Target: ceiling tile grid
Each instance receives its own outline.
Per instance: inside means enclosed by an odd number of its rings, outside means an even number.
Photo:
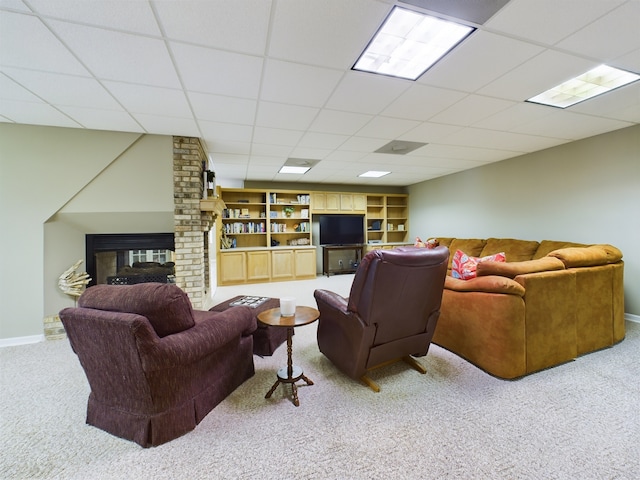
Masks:
[[[564,110],[528,103],[526,99],[602,63],[639,73],[640,67],[640,0],[505,0],[500,2],[457,0],[319,0],[315,1],[283,0],[93,0],[0,0],[0,122],[201,137],[210,153],[220,182],[272,181],[404,186],[640,123],[640,81]],[[351,71],[352,66],[395,4],[470,25],[477,30],[415,81]],[[277,173],[288,157],[320,160],[306,175],[298,176]],[[427,144],[405,156],[372,153],[393,139]],[[500,9],[483,24],[474,24],[479,8],[492,4]],[[384,168],[392,173],[378,179],[357,177],[365,170]]]

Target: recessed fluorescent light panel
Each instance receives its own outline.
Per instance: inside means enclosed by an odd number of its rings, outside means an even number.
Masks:
[[[353,70],[363,71],[414,80],[421,76],[424,72],[475,30],[474,28],[441,19],[421,13],[395,6],[383,24],[355,64]]]
[[[319,162],[319,160],[310,159],[294,158],[288,158],[284,164],[281,168],[278,173],[289,174],[297,174],[301,175],[304,174]]]
[[[289,166],[285,165],[283,166],[282,166],[278,173],[289,174],[303,174],[307,172],[310,168],[311,167]]]
[[[379,178],[381,177],[389,174],[392,172],[386,171],[368,171],[364,173],[357,176],[362,177]]]
[[[636,81],[640,79],[639,75],[605,65],[601,65],[581,75],[548,90],[527,100],[529,102],[542,104],[562,108],[566,108],[583,101]]]

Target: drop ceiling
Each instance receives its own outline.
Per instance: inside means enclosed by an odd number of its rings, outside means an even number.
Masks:
[[[640,0],[483,0],[496,6],[498,11],[481,24],[464,21],[478,30],[415,82],[352,71],[352,65],[395,4],[449,18],[477,18],[463,13],[467,0],[409,0],[405,3],[388,0],[149,0],[0,0],[0,121],[11,123],[202,137],[221,182],[264,181],[393,186],[405,186],[640,123],[640,82],[563,110],[524,102],[530,97],[603,63],[640,73]],[[320,160],[303,176],[277,173],[288,158]],[[405,155],[374,153],[391,141],[427,143]],[[378,179],[357,177],[366,170],[388,170],[393,173]]]

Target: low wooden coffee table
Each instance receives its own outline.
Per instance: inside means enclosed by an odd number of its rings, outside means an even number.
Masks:
[[[292,356],[292,340],[294,327],[306,325],[312,323],[319,318],[319,311],[313,308],[304,306],[297,306],[295,315],[289,316],[282,316],[279,308],[275,308],[264,311],[258,314],[257,318],[262,323],[269,326],[287,328],[287,367],[280,368],[277,373],[277,380],[265,396],[265,398],[270,398],[279,384],[291,384],[292,390],[293,402],[295,406],[299,406],[299,402],[297,390],[296,382],[301,379],[305,381],[307,385],[313,385],[313,382],[303,374],[302,368],[293,365]]]

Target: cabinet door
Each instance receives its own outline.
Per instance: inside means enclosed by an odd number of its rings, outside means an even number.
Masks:
[[[221,284],[236,283],[241,283],[246,281],[246,269],[245,252],[222,252],[220,255],[219,269],[220,281]]]
[[[293,250],[274,250],[271,252],[272,256],[271,260],[272,272],[272,279],[274,280],[293,279],[294,275],[294,257]]]
[[[353,197],[353,210],[356,211],[360,211],[364,212],[367,208],[367,204],[366,195],[362,194],[354,194]]]
[[[314,211],[323,211],[327,209],[326,202],[326,193],[311,193],[311,206]]]
[[[353,211],[353,195],[351,194],[340,194],[340,210],[345,212],[349,212]]]
[[[294,251],[295,257],[295,278],[306,277],[316,277],[316,249],[302,249]]]
[[[262,251],[251,251],[246,253],[247,259],[247,280],[269,280],[270,276],[270,262],[271,256],[269,251],[266,250]]]
[[[336,212],[340,210],[340,195],[336,193],[327,193],[326,196],[326,210],[329,211],[334,211]]]

